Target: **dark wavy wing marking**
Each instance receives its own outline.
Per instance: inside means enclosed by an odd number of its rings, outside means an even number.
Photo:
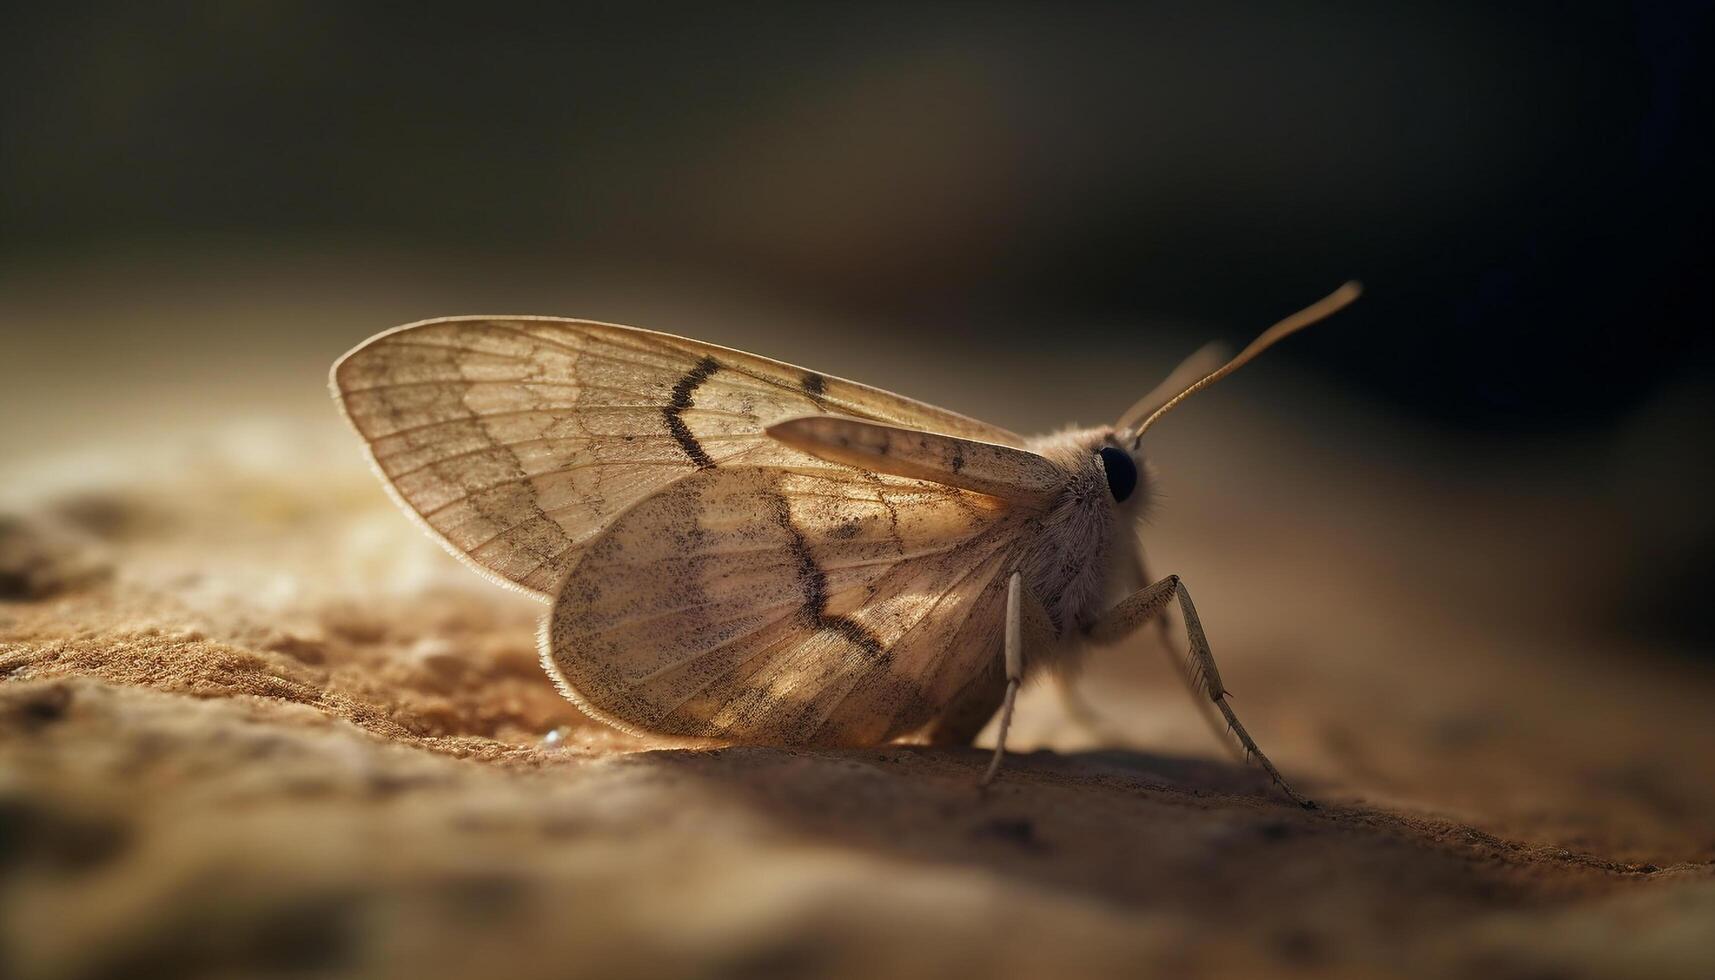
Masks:
[[[593,714],[628,730],[780,744],[873,744],[923,727],[999,655],[1006,575],[1015,548],[1032,519],[984,497],[945,487],[848,470],[798,471],[742,466],[713,468],[681,479],[618,517],[583,550],[556,599],[544,637],[543,659],[571,698]]]

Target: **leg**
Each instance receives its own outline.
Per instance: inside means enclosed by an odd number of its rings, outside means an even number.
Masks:
[[[1286,795],[1301,806],[1312,809],[1315,805],[1294,792],[1237,719],[1226,699],[1227,692],[1223,685],[1205,634],[1188,591],[1177,576],[1173,575],[1141,590],[1119,603],[1088,630],[1090,638],[1096,643],[1110,643],[1123,637],[1162,614],[1170,601],[1177,597],[1184,622],[1189,646],[1188,661],[1181,666],[1193,688],[1208,698],[1221,714],[1249,757],[1254,757]]]
[[[1171,617],[1163,610],[1155,619],[1160,649],[1191,696],[1193,705],[1216,740],[1235,761],[1246,762],[1245,752],[1226,737],[1225,727],[1216,714],[1211,702],[1203,697],[1190,672],[1185,669],[1186,661],[1178,653],[1173,641]],[[1146,566],[1140,542],[1139,550],[1135,552],[1138,581],[1146,584],[1154,581]],[[1205,351],[1199,351],[1194,357],[1201,356]]]
[[[1023,675],[1021,621],[1021,574],[1015,570],[1009,578],[1006,611],[1004,656],[1007,681],[994,755],[979,785],[985,788],[992,782],[998,772],[1005,750],[1005,745],[1016,696]]]
[[[1157,631],[1158,646],[1191,696],[1193,705],[1219,744],[1238,762],[1247,761],[1243,749],[1226,736],[1226,725],[1220,720],[1212,703],[1204,698],[1186,670],[1173,641],[1171,617],[1164,610],[1153,618]],[[1056,675],[1056,688],[1063,709],[1073,724],[1101,743],[1121,745],[1129,741],[1120,728],[1112,724],[1086,700],[1076,686],[1076,675],[1068,673]],[[1135,581],[1142,585],[1152,582],[1153,578],[1148,571],[1140,545],[1131,555]]]

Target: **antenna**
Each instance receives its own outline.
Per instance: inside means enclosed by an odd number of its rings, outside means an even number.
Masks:
[[[1324,298],[1276,323],[1230,360],[1191,383],[1146,416],[1130,433],[1131,443],[1135,447],[1144,433],[1160,419],[1192,395],[1212,385],[1238,369],[1281,340],[1338,312],[1359,298],[1363,289],[1357,281],[1349,281]],[[1122,416],[1115,428],[1124,431],[1128,423],[1159,398],[1159,387]]]
[[[1230,348],[1223,341],[1210,341],[1187,357],[1173,369],[1171,373],[1147,394],[1138,400],[1115,424],[1116,432],[1125,432],[1194,382],[1225,363],[1232,355]]]

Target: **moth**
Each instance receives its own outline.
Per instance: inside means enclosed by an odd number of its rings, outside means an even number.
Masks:
[[[1137,531],[1153,493],[1143,437],[1164,415],[1287,336],[1353,302],[1360,290],[1351,283],[1272,327],[1236,356],[1208,370],[1192,362],[1109,425],[1030,438],[901,395],[736,350],[633,327],[545,316],[457,317],[416,322],[377,335],[340,358],[330,371],[332,392],[395,501],[456,557],[487,577],[549,603],[540,633],[541,662],[563,693],[586,714],[630,733],[778,745],[868,746],[909,737],[933,745],[968,745],[999,711],[999,739],[981,784],[998,772],[1020,683],[1165,618],[1176,602],[1189,644],[1177,661],[1187,682],[1288,797],[1303,804],[1234,715],[1187,585],[1175,574],[1155,580],[1146,572]]]

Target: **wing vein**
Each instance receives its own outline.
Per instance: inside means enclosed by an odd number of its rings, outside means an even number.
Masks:
[[[713,645],[693,652],[688,656],[678,659],[634,680],[627,680],[628,689],[635,689],[685,667],[692,665],[706,657],[781,621],[784,615],[760,623],[756,629],[740,632]],[[754,611],[755,615],[772,613],[782,609],[801,608],[803,604],[801,598],[765,606]],[[719,620],[711,621],[710,626],[739,621],[754,613],[748,611],[738,615]]]
[[[834,563],[818,562],[823,571],[895,565],[905,562],[948,552],[963,546],[970,542],[959,542],[945,547],[918,550],[913,552],[876,558]],[[718,605],[725,600],[711,600],[658,610],[648,614],[629,617],[603,625],[603,631],[619,630],[649,623],[698,609]],[[786,543],[764,547],[697,552],[699,557],[725,557],[770,551],[788,552],[792,547]],[[736,616],[725,619],[710,621],[714,624],[731,622],[744,617]],[[695,654],[690,658],[676,663],[689,664],[702,655]],[[802,605],[803,601],[800,596],[787,604]],[[777,608],[773,605],[762,607],[764,611]],[[669,666],[656,673],[669,671]],[[645,680],[655,678],[653,674]]]
[[[555,443],[580,442],[594,442],[601,439],[624,439],[628,436],[587,434],[571,436],[551,436],[505,442],[496,441],[486,446],[447,455],[410,469],[395,473],[389,473],[390,478],[397,480],[448,462],[498,450],[510,450],[517,447]],[[683,460],[582,460],[535,473],[528,473],[521,479],[528,480],[585,467],[602,465],[623,466],[643,464],[670,464],[676,466],[686,466]],[[722,442],[755,439],[756,435],[748,433],[701,435],[700,441]],[[511,483],[520,482],[519,479],[510,479],[479,487],[460,487],[473,494]],[[638,433],[630,437],[643,438],[670,439],[667,434]],[[401,453],[377,458],[396,458]]]
[[[479,486],[468,488],[468,492],[426,511],[418,512],[426,519],[430,519],[453,506],[483,493],[503,487],[527,483],[545,476],[570,472],[591,467],[608,466],[639,467],[648,466],[689,469],[681,460],[647,460],[639,459],[622,461],[590,460],[571,464],[541,473],[510,478]],[[571,510],[574,504],[550,509],[538,508],[543,515],[550,515]],[[489,542],[485,541],[473,547],[478,547]]]
[[[928,621],[946,600],[973,575],[989,566],[996,557],[1003,557],[1007,552],[1001,549],[979,561],[974,562],[940,593],[918,617],[888,645],[889,652],[896,649],[924,623]],[[862,685],[875,675],[873,666],[870,671],[858,675],[851,685],[822,712],[822,716],[810,733],[809,740],[813,742],[817,734]],[[958,623],[962,627],[974,610],[974,602]],[[974,546],[980,538],[964,542]],[[978,601],[982,598],[979,590]]]
[[[374,438],[383,439],[438,427],[535,414],[553,415],[558,422],[588,409],[619,410],[659,413],[664,406],[659,404],[589,406],[581,409],[577,404],[565,405],[546,405],[514,410],[485,412],[406,427]],[[693,408],[685,410],[685,414],[703,414],[758,422],[760,435],[760,423],[757,417],[746,413],[710,408]]]
[[[688,366],[656,363],[644,357],[629,358],[607,351],[599,351],[593,348],[578,348],[560,341],[499,323],[494,323],[496,329],[553,346],[581,358],[588,357],[634,368],[683,372]],[[736,366],[729,361],[716,357],[716,363],[725,376],[721,383],[730,388],[776,397],[783,393],[789,393],[796,397],[802,397],[802,393],[795,388]],[[589,336],[601,338],[609,347],[639,355],[654,353],[650,349],[616,341],[605,331],[589,330]],[[670,343],[659,345],[693,361],[700,356],[715,356],[712,352],[705,355]],[[733,374],[761,383],[761,385],[734,385],[730,379]]]

